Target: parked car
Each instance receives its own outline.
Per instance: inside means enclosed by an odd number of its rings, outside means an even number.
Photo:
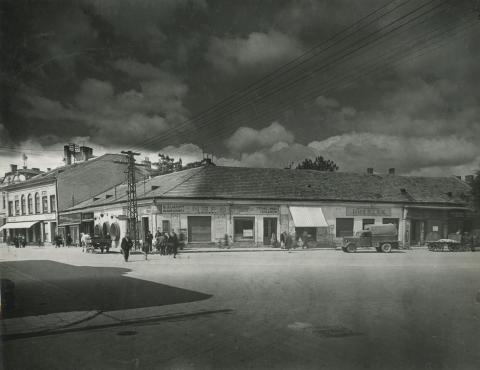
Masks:
[[[367,225],[365,229],[357,232],[355,236],[343,238],[342,249],[344,252],[351,253],[355,252],[359,248],[369,248],[374,247],[379,252],[389,253],[393,249],[398,249],[399,245],[396,225],[392,224],[383,224],[379,225],[376,224],[372,225]]]
[[[99,235],[94,235],[91,239],[91,246],[95,249],[100,249],[101,253],[103,253],[105,249],[108,254],[112,241],[110,236],[109,235],[105,236]]]

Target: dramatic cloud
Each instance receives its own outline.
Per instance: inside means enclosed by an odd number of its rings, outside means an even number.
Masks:
[[[257,130],[247,127],[240,127],[231,137],[226,140],[226,146],[234,152],[238,152],[260,148],[270,147],[274,144],[281,142],[290,143],[294,141],[294,135],[277,122],[273,122],[270,126]]]
[[[271,31],[267,33],[252,32],[247,38],[232,38],[228,37],[224,38],[212,37],[206,56],[207,60],[220,70],[229,73],[234,73],[238,68],[249,67],[262,67],[272,65],[279,62],[292,59],[300,53],[302,49],[297,40],[277,31]]]
[[[174,76],[163,71],[149,64],[143,64],[133,60],[119,60],[114,63],[115,68],[132,77],[136,78],[139,84],[138,89],[132,89],[117,91],[111,82],[88,78],[81,83],[79,91],[74,98],[74,103],[68,106],[59,102],[39,96],[26,95],[25,98],[31,106],[23,113],[28,117],[43,120],[58,120],[69,121],[89,128],[88,132],[94,142],[104,145],[128,144],[133,145],[160,134],[164,132],[179,122],[186,120],[187,111],[184,107],[182,101],[189,90],[187,86]]]

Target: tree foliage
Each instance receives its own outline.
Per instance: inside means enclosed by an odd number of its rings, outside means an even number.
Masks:
[[[333,172],[338,171],[339,167],[334,161],[327,159],[323,158],[323,156],[318,156],[313,159],[306,158],[295,167],[297,169],[304,169],[311,170],[324,171]],[[290,169],[292,166],[290,164]]]

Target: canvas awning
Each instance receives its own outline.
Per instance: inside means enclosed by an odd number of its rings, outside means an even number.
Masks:
[[[298,227],[328,227],[327,223],[322,210],[321,207],[303,207],[291,206],[289,207],[295,226]]]
[[[0,230],[7,229],[27,229],[31,227],[41,221],[29,221],[25,222],[15,222],[7,223],[4,225],[0,227]]]

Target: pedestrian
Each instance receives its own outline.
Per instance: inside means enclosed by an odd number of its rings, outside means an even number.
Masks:
[[[161,255],[166,255],[167,253],[167,248],[169,240],[169,236],[165,231],[161,240],[161,246],[160,244],[161,250]]]
[[[13,243],[15,247],[15,248],[19,248],[19,240],[17,236],[15,235],[13,239]]]
[[[121,245],[121,249],[125,262],[128,262],[129,254],[133,246],[133,243],[128,233],[122,238]]]
[[[173,228],[171,234],[172,244],[172,248],[173,258],[176,258],[176,254],[177,256],[179,242],[178,237]]]
[[[21,236],[21,244],[22,248],[25,248],[26,244],[26,238],[25,236]]]
[[[60,235],[57,234],[54,239],[55,245],[56,248],[60,248],[62,243],[62,239]]]
[[[283,231],[280,236],[280,243],[281,249],[284,249],[286,244],[287,232],[285,231]]]
[[[152,248],[153,236],[151,232],[149,231],[148,231],[145,240],[146,238],[146,243],[148,250],[148,252],[152,252]]]
[[[72,238],[70,234],[67,234],[66,241],[67,248],[68,247],[70,247],[72,243]]]
[[[290,252],[291,247],[292,249],[293,243],[293,239],[291,235],[289,234],[287,234],[286,237],[285,245],[288,252],[289,254]]]

